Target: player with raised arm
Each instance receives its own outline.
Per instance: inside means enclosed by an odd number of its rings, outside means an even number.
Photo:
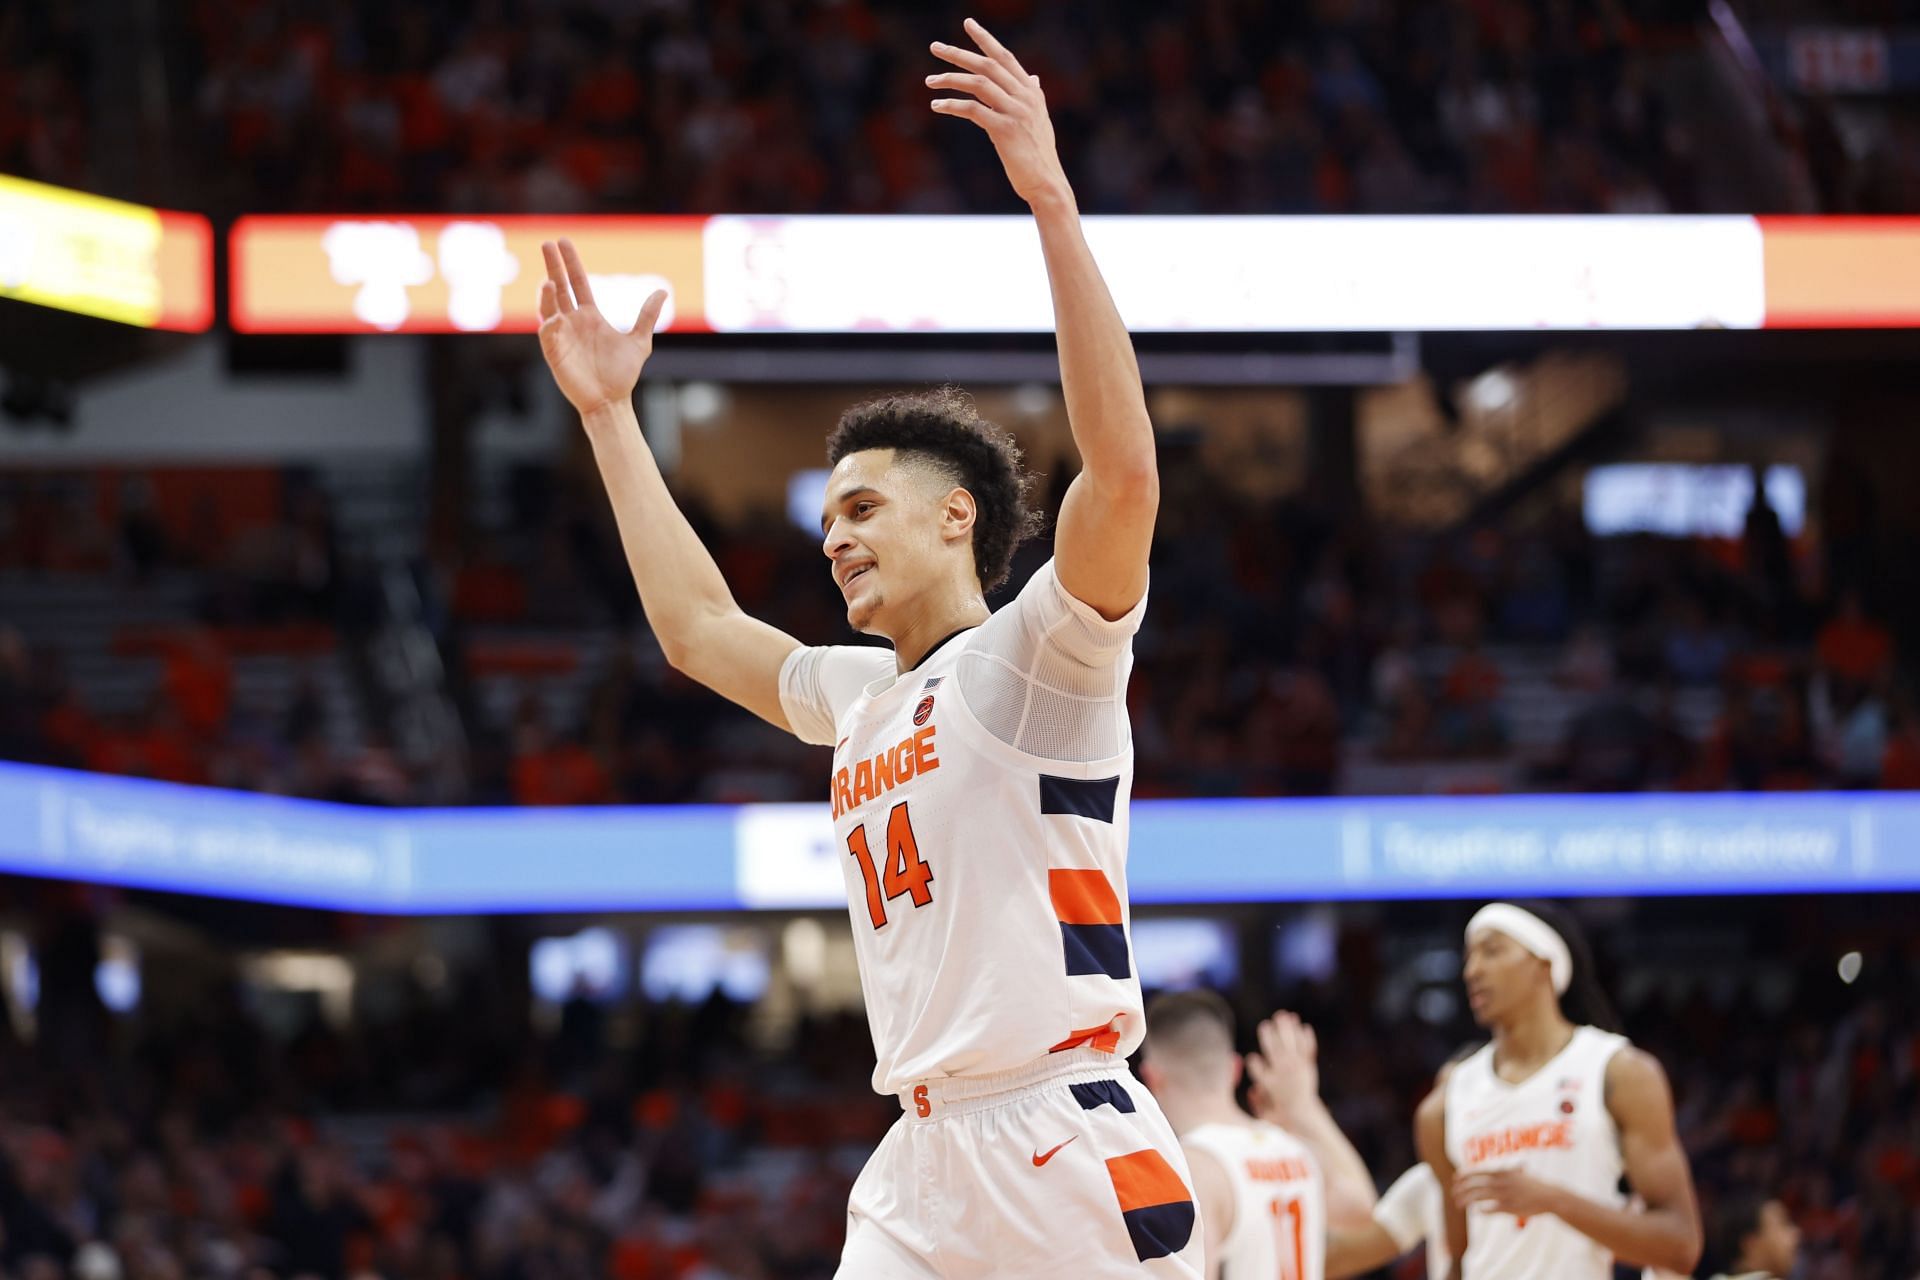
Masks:
[[[874,1088],[900,1097],[904,1114],[869,1160],[851,1194],[842,1277],[1198,1275],[1201,1249],[1184,1158],[1158,1107],[1124,1065],[1145,1030],[1127,927],[1126,842],[1133,755],[1124,695],[1145,600],[1158,493],[1154,437],[1130,340],[1084,238],[1038,80],[976,22],[967,23],[976,51],[936,42],[931,52],[954,69],[927,76],[935,112],[970,120],[990,137],[1014,189],[1031,207],[1052,291],[1064,400],[1083,465],[1058,512],[1054,555],[998,613],[985,606],[1027,528],[1026,485],[1013,444],[955,391],[899,396],[850,408],[831,435],[821,542],[854,629],[888,639],[893,647],[811,647],[744,613],[670,495],[638,431],[631,399],[664,297],[649,298],[632,335],[617,332],[597,312],[587,271],[569,244],[548,246],[540,341],[558,383],[580,414],[606,484],[644,609],[666,657],[677,669],[806,741],[833,747],[830,795],[876,1057]]]
[[[1142,1077],[1158,1097],[1187,1154],[1205,1233],[1207,1269],[1212,1280],[1324,1280],[1329,1229],[1350,1230],[1370,1221],[1376,1193],[1366,1167],[1319,1097],[1316,1042],[1312,1030],[1289,1012],[1278,1012],[1259,1026],[1260,1051],[1247,1056],[1244,1067],[1255,1086],[1259,1119],[1243,1110],[1234,1097],[1244,1063],[1233,1047],[1233,1015],[1223,998],[1202,989],[1160,996],[1149,1009]]]
[[[1444,1277],[1451,1262],[1446,1243],[1444,1195],[1430,1166],[1419,1161],[1404,1171],[1378,1198],[1365,1222],[1329,1226],[1325,1265],[1327,1280],[1341,1280],[1385,1267],[1424,1243],[1428,1277]],[[1248,1069],[1255,1088],[1251,1095],[1257,1116],[1287,1125],[1289,1110],[1270,1101],[1288,1096],[1284,1085],[1267,1081],[1274,1069],[1269,1063],[1285,1060],[1268,1054],[1249,1056]],[[1451,1068],[1480,1047],[1476,1042],[1456,1053],[1440,1070],[1430,1093],[1442,1091]]]
[[[1463,974],[1473,1016],[1493,1037],[1486,1046],[1454,1067],[1416,1114],[1415,1143],[1448,1195],[1446,1228],[1455,1274],[1467,1280],[1611,1280],[1615,1261],[1690,1274],[1702,1251],[1702,1230],[1690,1172],[1676,1133],[1670,1087],[1658,1061],[1612,1030],[1612,1013],[1596,981],[1583,939],[1570,916],[1548,904],[1493,903],[1479,910],[1467,925]],[[1622,1174],[1641,1204],[1633,1207],[1619,1190]]]

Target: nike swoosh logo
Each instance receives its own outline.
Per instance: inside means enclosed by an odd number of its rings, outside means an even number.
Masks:
[[[1043,1154],[1037,1152],[1033,1155],[1032,1160],[1034,1167],[1044,1166],[1049,1160],[1063,1148],[1076,1139],[1078,1135],[1074,1135]]]

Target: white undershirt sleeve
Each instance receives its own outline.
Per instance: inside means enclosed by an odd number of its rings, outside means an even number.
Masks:
[[[1422,1162],[1407,1170],[1379,1197],[1372,1216],[1403,1253],[1413,1248],[1427,1237],[1429,1230],[1430,1202],[1438,1198],[1438,1184],[1430,1167]]]
[[[1069,762],[1103,760],[1119,754],[1129,741],[1124,691],[1131,666],[1131,642],[1145,614],[1146,595],[1123,617],[1111,621],[1064,589],[1051,559],[1032,575],[1015,599],[992,616],[969,641],[957,664],[958,683],[969,710],[990,733],[1021,751],[1039,758]]]
[[[840,718],[870,683],[894,672],[896,659],[889,649],[866,646],[801,646],[788,655],[781,668],[778,693],[791,730],[803,742],[827,746],[836,746]]]

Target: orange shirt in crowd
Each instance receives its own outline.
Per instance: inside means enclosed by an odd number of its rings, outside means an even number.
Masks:
[[[225,653],[211,636],[203,635],[190,641],[172,646],[166,658],[165,679],[167,692],[190,732],[203,739],[216,738],[224,730],[230,710],[232,693],[232,670]]]
[[[523,805],[569,805],[606,803],[611,797],[611,786],[606,772],[594,755],[583,746],[568,743],[520,756],[513,764],[513,789],[516,802]]]
[[[1819,633],[1816,645],[1820,664],[1840,675],[1859,682],[1870,682],[1882,672],[1890,660],[1892,652],[1891,637],[1885,628],[1865,617],[1839,617],[1828,623]]]

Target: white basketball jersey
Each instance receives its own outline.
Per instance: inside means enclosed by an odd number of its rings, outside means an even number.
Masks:
[[[1234,1192],[1234,1218],[1219,1255],[1221,1280],[1323,1280],[1327,1229],[1326,1204],[1321,1172],[1308,1148],[1280,1127],[1259,1120],[1244,1124],[1212,1124],[1188,1131],[1181,1142],[1213,1156],[1227,1171]]]
[[[1146,603],[1114,622],[1067,594],[1048,561],[1014,600],[984,623],[937,646],[917,668],[898,675],[889,650],[853,647],[799,649],[781,674],[782,704],[802,739],[835,745],[830,797],[875,1055],[874,1089],[896,1093],[916,1080],[1004,1072],[1066,1048],[1089,1046],[1125,1058],[1143,1038],[1141,995],[1131,953],[1125,867],[1133,759],[1123,700],[1134,634]]]
[[[1518,1166],[1532,1176],[1603,1204],[1625,1204],[1619,1185],[1623,1170],[1618,1130],[1605,1104],[1605,1072],[1612,1057],[1630,1042],[1621,1036],[1581,1025],[1565,1049],[1521,1083],[1509,1083],[1496,1076],[1491,1043],[1455,1067],[1448,1076],[1445,1101],[1446,1150],[1457,1172]],[[1528,1280],[1549,1275],[1557,1280],[1612,1280],[1614,1259],[1606,1248],[1551,1215],[1524,1219],[1476,1207],[1467,1214],[1468,1240],[1463,1267],[1463,1280]]]

